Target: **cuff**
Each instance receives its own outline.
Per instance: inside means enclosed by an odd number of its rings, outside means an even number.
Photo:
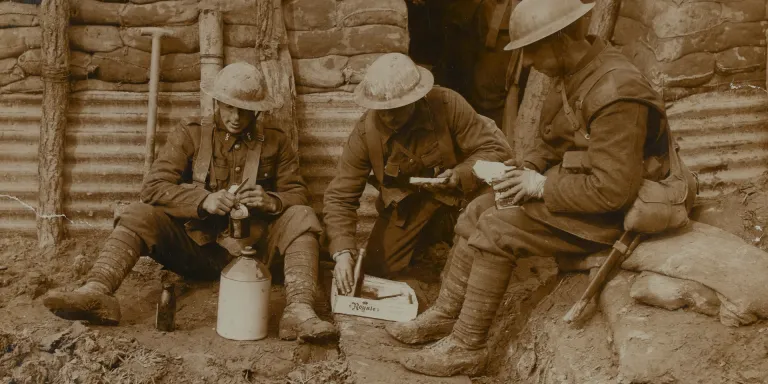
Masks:
[[[276,216],[282,214],[284,210],[285,206],[282,199],[279,195],[279,194],[272,192],[267,192],[267,195],[274,197],[277,201],[277,206],[278,204],[277,211],[273,212],[267,214],[272,215]]]
[[[345,237],[347,236],[331,240],[329,247],[329,253],[332,255],[344,250],[352,250],[356,249],[357,245],[356,239],[353,237]]]
[[[458,173],[461,188],[463,193],[467,194],[472,192],[477,189],[478,185],[477,180],[471,168],[467,166],[458,166],[454,168],[454,172]]]
[[[522,165],[527,168],[535,170],[538,172],[543,174],[546,169],[546,160],[542,159],[528,158],[530,159],[524,159]]]
[[[193,206],[197,207],[194,214],[191,215],[191,218],[196,219],[204,219],[211,215],[202,208],[204,200],[212,193],[204,189],[199,188],[199,197],[197,194],[195,197],[197,204],[193,205]]]

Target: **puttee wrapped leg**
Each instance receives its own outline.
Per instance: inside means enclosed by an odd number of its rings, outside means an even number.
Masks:
[[[470,272],[474,258],[475,250],[467,245],[467,239],[459,236],[454,236],[454,245],[451,249],[451,254],[445,267],[445,271],[438,298],[432,306],[412,321],[392,323],[385,328],[390,335],[403,343],[414,344],[424,343],[440,339],[450,334],[458,317],[464,301]]]
[[[118,325],[121,315],[118,301],[113,295],[136,263],[144,247],[143,242],[137,234],[127,228],[118,225],[105,243],[98,258],[89,272],[86,284],[72,292],[51,292],[43,299],[43,304],[57,316],[71,320],[84,320],[94,324],[109,325]]]
[[[450,335],[427,348],[404,357],[400,363],[410,370],[433,376],[451,376],[461,374],[476,376],[485,371],[488,355],[486,347],[488,332],[507,287],[513,267],[513,261],[507,257],[477,251],[477,255],[472,265],[467,287],[466,296],[459,317]]]
[[[310,233],[305,233],[298,237],[286,248],[284,265],[286,298],[287,304],[280,322],[279,331],[279,338],[287,340],[297,339],[309,342],[323,342],[332,341],[338,338],[338,331],[334,325],[317,317],[313,307],[318,271],[318,263],[319,247],[316,237]]]

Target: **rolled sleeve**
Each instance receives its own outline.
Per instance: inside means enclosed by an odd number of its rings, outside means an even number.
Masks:
[[[642,182],[643,168],[643,150],[647,129],[648,107],[639,103],[627,102],[617,102],[600,111],[590,125],[591,131],[590,143],[587,152],[592,169],[590,174],[571,174],[560,172],[549,172],[544,188],[543,199],[548,209],[553,212],[584,213],[602,213],[619,211],[629,206],[635,199]]]

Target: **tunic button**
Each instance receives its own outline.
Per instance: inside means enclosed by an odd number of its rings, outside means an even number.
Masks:
[[[241,167],[236,167],[235,170],[236,172],[240,172],[241,171]]]
[[[409,159],[409,163],[413,164],[415,161],[413,159]]]
[[[240,149],[240,144],[235,144],[234,147],[236,150],[239,149]]]

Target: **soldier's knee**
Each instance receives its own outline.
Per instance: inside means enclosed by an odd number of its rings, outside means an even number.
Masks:
[[[458,218],[455,231],[457,235],[468,237],[474,230],[478,221],[483,213],[495,206],[495,201],[493,193],[489,193],[477,197],[466,207]]]
[[[132,203],[124,209],[116,219],[114,224],[120,225],[137,232],[141,229],[147,228],[149,223],[155,223],[168,217],[162,209],[146,203]]]

